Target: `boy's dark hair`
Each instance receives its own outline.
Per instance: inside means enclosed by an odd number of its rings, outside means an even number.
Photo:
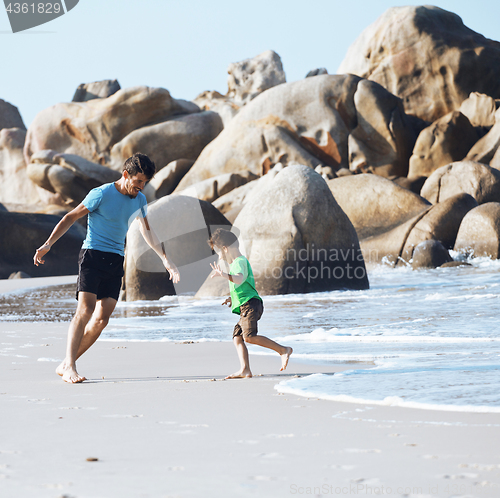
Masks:
[[[208,243],[212,250],[214,250],[214,245],[222,250],[222,246],[229,247],[236,244],[237,248],[239,245],[238,239],[235,234],[227,230],[220,228],[218,228],[212,235],[208,241]]]
[[[152,179],[156,171],[156,167],[154,162],[146,155],[141,153],[135,153],[130,157],[126,160],[123,166],[123,171],[127,171],[129,175],[134,176],[140,173],[144,174],[148,179],[148,181]]]

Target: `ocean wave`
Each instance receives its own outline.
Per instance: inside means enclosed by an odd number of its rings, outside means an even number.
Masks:
[[[332,394],[305,386],[300,386],[303,379],[311,380],[312,379],[316,380],[327,376],[324,374],[313,374],[304,378],[286,380],[281,382],[274,386],[274,389],[281,393],[292,394],[303,397],[316,398],[332,401],[360,404],[369,404],[381,406],[403,407],[420,409],[459,412],[492,413],[500,413],[500,406],[470,405],[440,404],[406,400],[398,396],[387,396],[382,399],[363,398],[344,394]]]

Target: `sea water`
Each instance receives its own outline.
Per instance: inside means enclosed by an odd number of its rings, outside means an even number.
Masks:
[[[264,296],[265,312],[259,324],[259,333],[294,348],[293,358],[324,363],[348,363],[353,368],[334,375],[319,374],[283,380],[276,385],[277,391],[333,400],[447,410],[500,412],[500,328],[498,319],[500,300],[500,262],[487,259],[472,259],[472,266],[413,271],[410,267],[395,269],[382,265],[369,272],[370,289],[363,291],[339,291],[298,295]],[[156,301],[120,302],[102,336],[102,340],[153,341],[230,341],[233,327],[238,317],[221,305],[222,299],[196,299],[192,296],[173,296]],[[69,321],[75,309],[74,286],[70,285],[0,295],[0,321]],[[266,354],[267,350],[251,345],[250,353]]]

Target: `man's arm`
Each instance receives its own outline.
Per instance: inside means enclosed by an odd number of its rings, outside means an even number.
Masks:
[[[83,204],[79,204],[75,209],[66,214],[56,226],[47,240],[36,252],[34,258],[34,263],[37,267],[40,264],[44,264],[44,257],[49,251],[54,243],[62,237],[76,221],[89,213],[89,211]]]
[[[178,283],[180,279],[180,275],[176,266],[166,253],[164,248],[164,244],[160,242],[158,238],[152,229],[146,216],[144,217],[139,217],[139,227],[142,235],[148,245],[155,251],[162,261],[170,276],[170,280],[174,283]]]

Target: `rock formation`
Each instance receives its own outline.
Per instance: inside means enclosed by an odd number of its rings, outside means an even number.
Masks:
[[[490,40],[466,27],[458,15],[433,6],[391,7],[374,23],[365,29],[349,49],[337,73],[351,73],[379,83],[393,94],[403,99],[406,112],[431,123],[452,111],[457,110],[471,92],[478,92],[500,99],[500,43]]]
[[[60,221],[60,217],[51,215],[27,213],[15,213],[0,211],[0,279],[7,279],[13,273],[22,271],[34,277],[61,275],[75,275],[78,271],[78,255],[85,236],[85,229],[76,223],[69,230],[54,246],[45,257],[45,264],[38,266],[33,265],[33,257],[37,248],[46,241],[56,224]]]
[[[114,171],[99,164],[93,163],[79,156],[72,154],[59,154],[51,150],[35,153],[31,158],[32,162],[28,164],[27,171],[30,180],[43,189],[55,195],[55,199],[51,199],[53,203],[57,202],[74,208],[82,201],[90,190],[105,183],[113,182],[121,178],[121,172]]]
[[[343,168],[370,170],[385,175],[406,175],[410,156],[416,137],[410,122],[406,120],[400,101],[378,85],[350,75],[323,75],[291,83],[286,83],[270,89],[255,98],[238,113],[216,139],[204,149],[193,166],[180,183],[180,188],[185,188],[192,184],[223,173],[235,172],[248,169],[256,174],[263,175],[279,162],[285,165],[295,162],[315,168],[320,165],[330,166],[335,170]]]
[[[275,86],[287,82],[281,61],[281,59],[277,53],[271,50],[268,50],[253,58],[230,64],[228,68],[228,97],[232,99],[236,105],[244,105],[263,92],[268,89]]]
[[[361,174],[334,179],[327,182],[328,186],[337,202],[354,226],[360,240],[369,237],[386,232],[402,224],[429,209],[431,204],[417,194],[399,186],[393,182],[380,176],[369,174]]]
[[[368,289],[368,280],[355,229],[345,214],[336,202],[323,178],[309,167],[301,165],[292,165],[282,170],[264,187],[258,190],[254,197],[247,202],[233,224],[240,232],[240,239],[243,249],[252,266],[256,280],[256,288],[261,295],[325,291],[345,288],[352,289]]]
[[[488,202],[477,207],[468,212],[462,221],[457,236],[454,249],[475,257],[488,257],[494,259],[500,259],[500,203],[496,202]]]
[[[106,98],[112,95],[122,88],[121,87],[116,79],[114,80],[106,80],[84,84],[80,84],[74,94],[72,101],[75,102],[84,102],[98,98]]]
[[[469,161],[459,161],[439,168],[427,179],[422,188],[421,195],[430,202],[434,204],[461,193],[467,193],[474,197],[479,204],[490,202],[500,202],[500,171],[480,163]]]
[[[479,138],[477,132],[466,116],[458,111],[454,111],[439,119],[420,133],[416,142],[410,161],[408,176],[412,178],[423,176],[430,176],[433,171],[452,162],[464,159],[471,148],[475,144]]]

